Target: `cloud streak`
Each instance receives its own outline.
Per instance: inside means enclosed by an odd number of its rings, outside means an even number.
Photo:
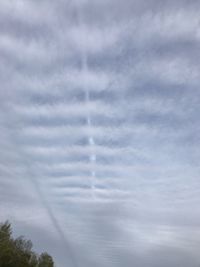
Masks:
[[[20,233],[20,223],[25,226],[28,236],[35,238],[35,232],[45,231],[45,238],[40,237],[41,244],[55,256],[58,267],[68,264],[72,266],[77,265],[109,267],[116,266],[167,266],[196,266],[200,261],[196,247],[200,245],[198,224],[199,188],[199,103],[199,24],[197,1],[161,1],[157,0],[143,1],[87,1],[59,1],[52,3],[48,0],[39,2],[29,1],[4,1],[0,2],[0,142],[0,220],[10,218],[14,224],[16,231]],[[61,252],[49,244],[48,238],[60,248],[65,243],[65,251]],[[68,257],[66,250],[76,254]]]

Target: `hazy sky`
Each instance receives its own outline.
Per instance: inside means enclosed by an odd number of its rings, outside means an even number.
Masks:
[[[24,235],[33,241],[35,250],[40,251],[46,250],[54,257],[57,267],[195,267],[200,266],[200,179],[199,175],[200,141],[199,137],[200,125],[200,89],[200,1],[172,0],[76,0],[56,0],[0,0],[0,222],[9,219],[13,224],[15,235]]]

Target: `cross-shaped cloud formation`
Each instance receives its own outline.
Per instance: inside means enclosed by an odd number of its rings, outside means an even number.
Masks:
[[[58,267],[68,266],[93,266],[100,267],[133,266],[137,267],[196,266],[200,263],[199,253],[200,241],[199,215],[200,192],[199,167],[200,146],[199,135],[200,67],[199,58],[200,24],[199,15],[200,2],[192,1],[128,0],[124,1],[106,0],[49,1],[1,0],[0,5],[0,197],[0,220],[9,219],[14,225],[15,233],[24,234],[34,241],[36,250],[48,250],[54,257]]]

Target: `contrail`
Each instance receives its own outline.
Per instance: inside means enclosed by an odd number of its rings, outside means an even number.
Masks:
[[[96,174],[95,170],[96,160],[96,155],[94,147],[95,147],[95,141],[93,136],[92,135],[92,124],[91,115],[89,109],[89,108],[88,109],[87,120],[87,124],[89,131],[88,131],[90,134],[88,138],[88,143],[90,147],[90,151],[89,160],[91,165],[91,169],[90,173],[91,177],[91,185],[92,195],[94,199],[95,197],[95,186]],[[81,73],[82,71],[86,76],[89,70],[88,65],[87,53],[84,47],[80,50],[81,69]],[[88,107],[90,103],[90,92],[89,90],[87,81],[84,78],[83,84],[83,88],[85,91],[85,99],[86,107]],[[75,7],[77,11],[77,20],[78,26],[82,26],[84,29],[84,24],[82,18],[79,8],[77,7],[77,3],[75,3]]]
[[[30,172],[29,178],[31,182],[35,188],[36,191],[49,217],[60,238],[64,246],[71,262],[72,266],[77,267],[78,267],[77,261],[70,245],[61,227],[60,226],[58,221],[51,207],[45,197],[41,189],[40,185],[37,180],[37,178],[33,178],[31,173]]]
[[[28,158],[24,150],[21,146],[19,146],[17,147],[18,151],[22,157],[25,168],[26,166],[27,172],[27,176],[29,180],[35,189],[36,192],[38,196],[52,223],[52,225],[53,225],[66,249],[66,253],[68,256],[70,263],[71,261],[71,266],[76,267],[78,267],[77,260],[76,261],[73,251],[72,253],[72,249],[61,227],[60,226],[56,217],[43,192],[39,183],[35,177],[34,173],[32,171],[31,165],[28,160]],[[13,116],[11,116],[9,121],[13,120],[14,119]],[[13,139],[12,137],[11,135],[11,139]]]

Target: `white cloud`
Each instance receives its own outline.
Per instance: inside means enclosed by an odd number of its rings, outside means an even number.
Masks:
[[[58,255],[57,246],[51,247],[51,243],[59,244],[58,250],[63,247],[59,238],[65,234],[69,239],[70,246],[75,247],[78,260],[84,266],[132,266],[132,261],[137,266],[163,266],[166,258],[172,260],[170,266],[184,266],[171,251],[187,260],[193,257],[190,266],[194,267],[198,254],[194,246],[199,244],[199,229],[194,227],[199,220],[198,216],[199,192],[199,117],[199,67],[197,46],[199,37],[199,23],[198,12],[192,3],[190,8],[184,3],[180,5],[179,1],[167,1],[161,6],[158,0],[126,2],[114,1],[77,1],[76,6],[73,1],[58,1],[54,3],[45,0],[40,3],[33,1],[0,1],[1,22],[0,51],[2,59],[0,66],[0,97],[0,197],[2,205],[0,207],[1,220],[8,219],[26,226],[31,237],[36,237],[35,232],[46,230],[52,243],[39,236],[56,256],[60,266],[67,260]]]

